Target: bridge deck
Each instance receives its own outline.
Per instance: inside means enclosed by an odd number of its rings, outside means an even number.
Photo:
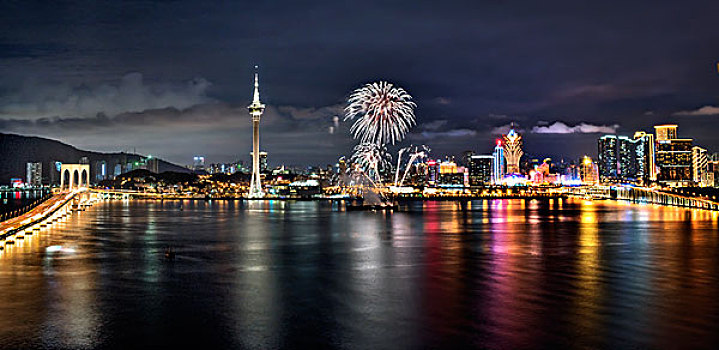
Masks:
[[[76,196],[76,192],[70,192],[68,193],[61,193],[53,196],[26,213],[16,217],[0,222],[0,239],[3,239],[18,230],[42,220]]]

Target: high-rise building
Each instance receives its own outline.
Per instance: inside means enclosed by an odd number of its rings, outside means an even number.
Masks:
[[[617,153],[618,143],[618,139],[616,135],[606,135],[599,138],[598,143],[598,165],[599,179],[601,183],[612,182],[619,180],[618,171],[618,157]]]
[[[49,185],[51,186],[60,184],[60,174],[62,163],[63,162],[55,161],[51,161],[49,164],[49,169],[48,173],[49,177]]]
[[[708,164],[708,181],[710,184],[710,186],[719,187],[719,153],[715,153],[709,157]]]
[[[497,140],[497,144],[494,149],[493,155],[492,172],[492,183],[496,185],[500,185],[505,174],[504,149],[500,140]]]
[[[468,181],[470,186],[484,186],[492,184],[492,171],[494,159],[494,156],[490,155],[473,155],[469,157],[468,172]]]
[[[666,124],[664,125],[660,125],[654,126],[656,134],[656,140],[658,141],[676,139],[678,138],[677,130],[678,126],[674,124]]]
[[[267,152],[261,151],[260,154],[260,171],[264,173],[265,172],[267,172],[268,168],[268,156]]]
[[[253,102],[248,107],[249,112],[252,117],[253,133],[253,147],[252,151],[253,163],[250,187],[249,196],[254,198],[261,197],[265,194],[262,189],[260,170],[261,172],[260,157],[259,134],[259,126],[260,120],[266,106],[260,102],[258,75],[256,71],[255,75],[254,84]]]
[[[697,146],[693,146],[692,151],[693,155],[692,158],[693,164],[692,168],[693,180],[698,186],[703,187],[708,187],[714,185],[709,183],[708,168],[709,160],[707,154],[707,150],[701,147]]]
[[[516,133],[513,128],[508,132],[510,133],[503,135],[504,151],[504,155],[506,160],[507,174],[520,174],[519,163],[521,158],[523,154],[522,147],[522,138],[520,134]]]
[[[581,180],[584,184],[591,185],[597,185],[599,182],[599,173],[598,169],[597,164],[593,162],[591,158],[586,155],[582,160],[580,171],[580,176]]]
[[[429,159],[426,164],[427,166],[427,184],[431,186],[435,186],[439,183],[440,167],[440,162],[437,160]]]
[[[617,136],[618,144],[618,169],[617,173],[619,178],[623,181],[628,182],[634,182],[638,180],[640,171],[639,169],[642,163],[644,162],[643,151],[638,151],[638,148],[643,149],[643,145],[641,145],[639,140],[635,140],[625,136]]]
[[[471,157],[475,155],[476,153],[473,151],[464,151],[462,155],[462,165],[469,167],[469,166],[471,162]]]
[[[98,182],[104,180],[108,178],[108,174],[107,163],[104,159],[100,161],[96,161],[95,164],[95,182]]]
[[[203,156],[194,156],[193,161],[193,170],[197,172],[200,172],[205,170],[205,157]]]
[[[672,139],[668,140],[659,140],[657,143],[656,162],[659,169],[657,176],[658,181],[670,186],[690,186],[693,182],[693,152],[692,150],[693,144],[693,139]]]
[[[655,139],[653,134],[649,134],[643,131],[638,131],[634,133],[634,138],[641,141],[641,147],[638,147],[637,151],[642,153],[645,161],[640,165],[641,169],[640,170],[642,178],[644,184],[655,181],[657,180],[656,155],[656,146]]]
[[[28,162],[26,169],[26,184],[33,187],[38,187],[42,186],[42,163],[38,162]]]

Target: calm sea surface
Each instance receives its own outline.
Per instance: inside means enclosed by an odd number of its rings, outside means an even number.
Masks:
[[[716,348],[719,344],[719,213],[678,208],[632,205],[613,202],[492,200],[464,202],[412,202],[393,213],[339,211],[338,206],[323,202],[117,201],[101,203],[0,252],[0,348],[145,348],[155,346],[185,348],[199,343],[204,348],[445,348],[470,347],[495,348]],[[178,253],[175,261],[165,261],[162,256],[169,245]]]
[[[5,191],[6,190],[0,191],[0,214],[11,212],[15,210],[20,209],[30,204],[43,197],[43,195],[47,194],[49,190],[43,189],[45,190],[23,190],[15,191],[11,190]]]

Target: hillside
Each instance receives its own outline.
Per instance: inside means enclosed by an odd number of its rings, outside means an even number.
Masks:
[[[104,153],[80,150],[74,147],[58,141],[39,137],[34,137],[0,133],[0,185],[8,185],[11,178],[17,177],[25,179],[26,175],[26,162],[42,162],[43,179],[49,179],[51,164],[57,161],[65,163],[78,163],[83,156],[88,158],[91,169],[91,179],[95,182],[98,162],[105,161],[107,165],[107,172],[111,174],[117,164],[124,164],[137,162],[141,159],[140,155],[122,152],[118,153]],[[177,172],[190,172],[188,169],[159,159],[158,172],[172,171]]]

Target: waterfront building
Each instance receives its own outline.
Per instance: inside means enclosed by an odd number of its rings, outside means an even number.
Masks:
[[[427,184],[430,186],[435,186],[439,183],[440,167],[440,162],[436,160],[430,159],[426,162],[427,168]]]
[[[439,170],[440,174],[458,173],[457,172],[458,167],[456,163],[452,160],[447,159],[447,160],[441,162]]]
[[[708,170],[708,164],[709,162],[707,154],[707,150],[701,147],[697,146],[693,146],[692,151],[692,170],[693,180],[698,186],[703,187],[708,187],[714,184],[712,182],[711,185],[709,181]]]
[[[259,87],[258,73],[255,71],[254,84],[253,100],[248,109],[252,118],[253,132],[253,137],[252,160],[253,160],[251,180],[249,192],[249,197],[262,197],[263,195],[260,172],[261,171],[260,158],[259,133],[259,126],[260,120],[266,106],[260,102]]]
[[[689,186],[693,184],[694,177],[693,170],[693,139],[682,139],[678,138],[677,125],[673,124],[655,125],[656,135],[655,162],[657,170],[657,181],[669,186]]]
[[[581,171],[581,167],[573,163],[568,165],[564,165],[562,172],[564,173],[560,177],[560,182],[564,185],[578,185],[582,183]]]
[[[492,184],[493,177],[492,172],[494,156],[490,155],[473,155],[469,157],[468,172],[468,182],[469,186],[486,186]]]
[[[715,153],[709,157],[708,164],[708,183],[713,187],[719,187],[719,154]]]
[[[456,162],[452,159],[447,159],[439,163],[439,177],[436,185],[445,186],[464,186],[465,182],[465,175],[463,171],[461,171]]]
[[[659,169],[657,180],[662,183],[671,186],[683,187],[692,185],[693,181],[693,143],[693,139],[671,139],[669,140],[659,140],[657,143],[656,162]]]
[[[42,163],[38,162],[28,162],[26,166],[26,185],[34,187],[42,186]]]
[[[638,147],[640,143],[639,140],[635,140],[625,136],[617,136],[618,156],[618,167],[617,172],[619,179],[625,182],[632,182],[637,181],[639,170],[638,164],[642,163],[642,159],[639,159],[638,151]]]
[[[606,135],[599,138],[598,143],[598,165],[599,179],[602,183],[618,181],[618,172],[617,174],[618,164],[617,149],[618,139],[616,135]]]
[[[633,139],[640,140],[641,146],[637,148],[637,151],[641,153],[645,161],[640,163],[640,170],[642,178],[642,182],[645,184],[651,182],[657,181],[656,154],[656,142],[653,134],[650,134],[643,131],[636,131]]]
[[[580,172],[580,177],[583,184],[592,185],[597,185],[599,182],[599,173],[597,165],[589,156],[585,156],[582,161]]]
[[[522,147],[522,139],[521,135],[515,132],[514,128],[512,128],[507,135],[503,135],[504,151],[504,156],[506,160],[507,174],[520,174],[519,163],[521,158],[523,154]]]
[[[465,187],[465,172],[456,172],[454,173],[448,173],[440,174],[440,180],[437,186],[444,187]]]
[[[630,138],[626,136],[606,135],[598,139],[598,164],[599,178],[601,183],[628,182],[646,183],[649,180],[647,175],[648,171],[647,149],[649,149],[647,142],[648,138],[640,137]]]
[[[504,149],[500,140],[497,140],[497,143],[494,149],[493,155],[492,170],[492,183],[496,185],[500,185],[505,174]]]
[[[659,141],[677,139],[678,135],[677,130],[678,126],[674,124],[666,124],[664,125],[660,125],[654,126],[656,134],[656,140]]]

